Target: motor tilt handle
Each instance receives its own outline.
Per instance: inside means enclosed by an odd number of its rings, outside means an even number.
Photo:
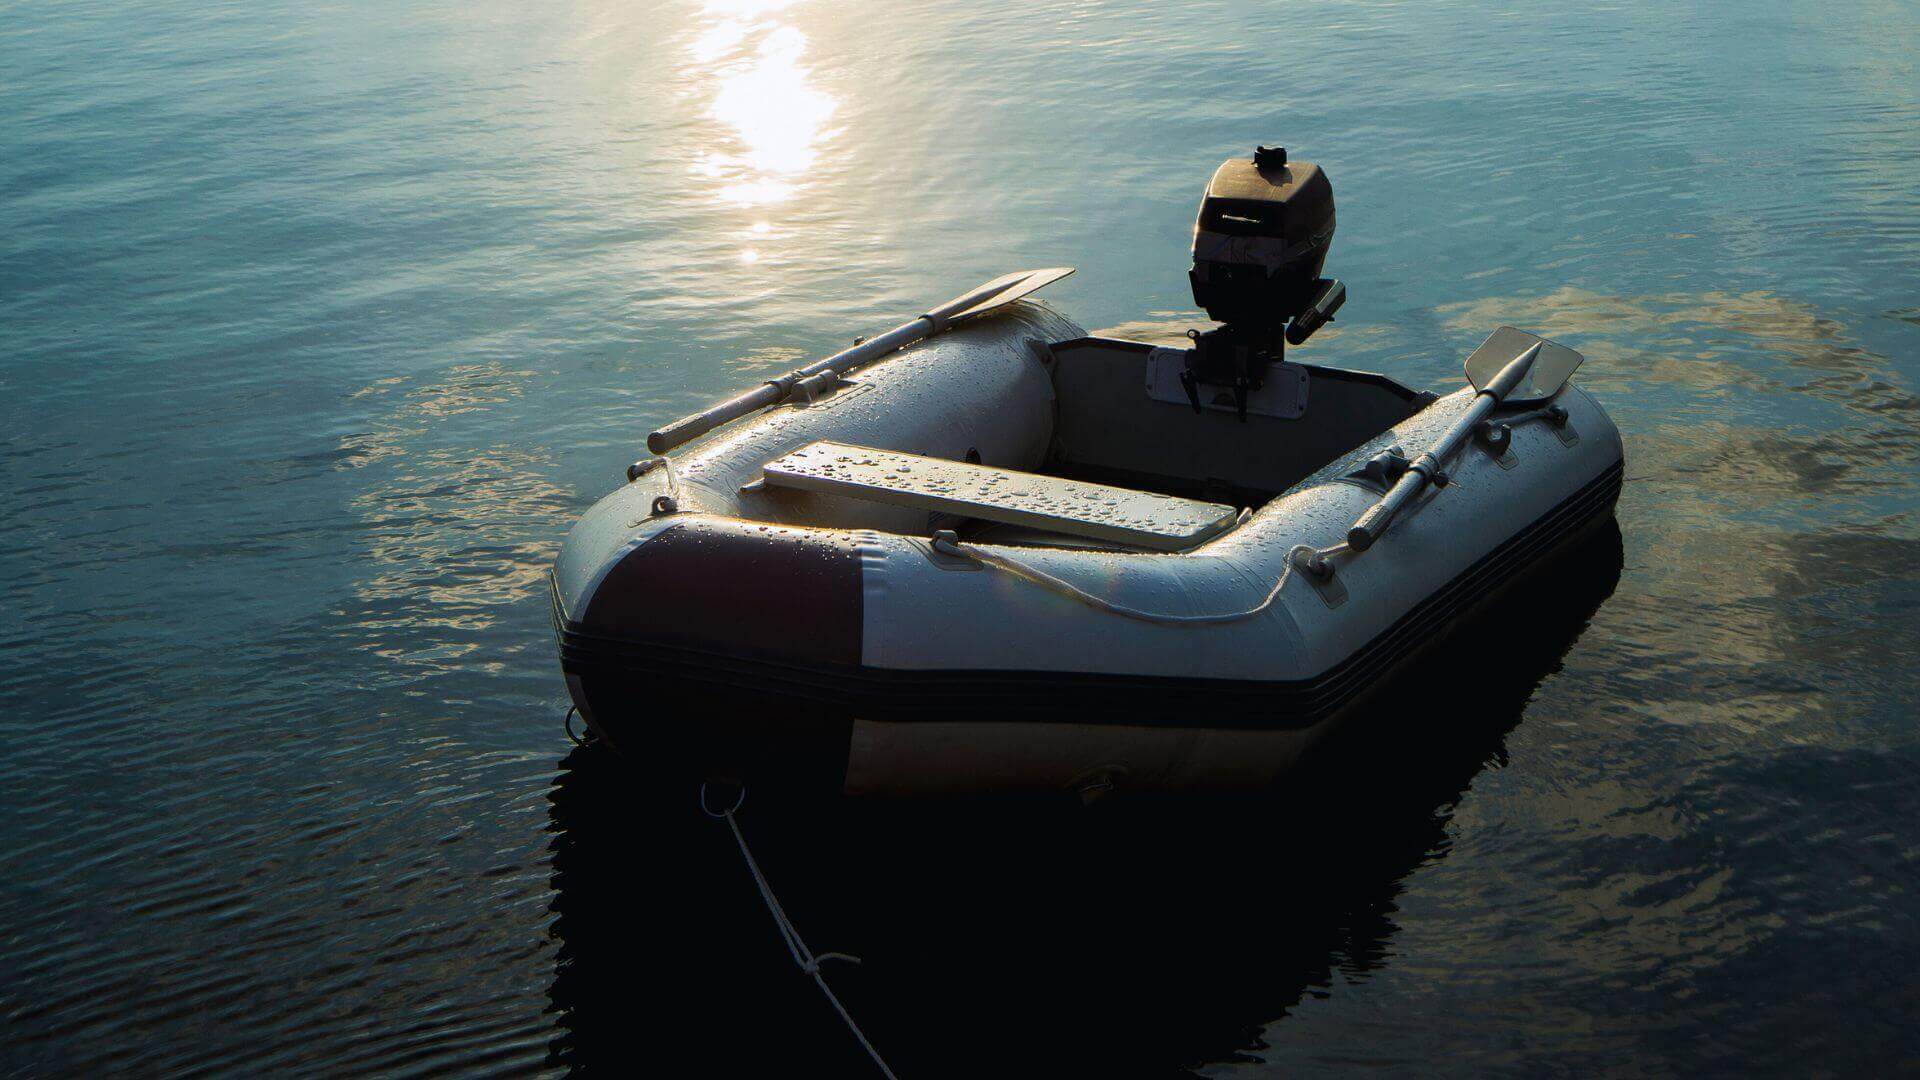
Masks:
[[[1429,450],[1418,457],[1385,496],[1364,512],[1348,532],[1347,543],[1356,552],[1366,551],[1390,528],[1399,512],[1414,500],[1431,484],[1436,487],[1445,486],[1443,466],[1465,443],[1481,423],[1527,375],[1540,351],[1542,343],[1536,342],[1498,372],[1476,396],[1474,401]]]

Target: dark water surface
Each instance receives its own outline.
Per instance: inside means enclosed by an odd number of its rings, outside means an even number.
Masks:
[[[0,8],[0,1070],[514,1072],[704,1060],[706,1073],[858,1067],[850,1041],[783,951],[722,829],[696,811],[691,791],[568,747],[543,577],[570,520],[617,482],[651,424],[1015,267],[1077,263],[1051,299],[1085,325],[1164,334],[1192,320],[1183,269],[1194,202],[1217,161],[1271,139],[1329,168],[1341,209],[1332,262],[1353,298],[1311,356],[1445,389],[1480,336],[1508,321],[1573,344],[1628,441],[1619,534],[1508,606],[1421,689],[1268,800],[1122,804],[1090,814],[1024,804],[834,810],[807,820],[750,801],[741,820],[812,943],[867,958],[834,978],[877,1041],[911,1076],[1015,1059],[1043,1072],[1875,1072],[1916,1060],[1920,954],[1920,473],[1920,15],[1911,4],[1541,5],[928,3],[481,4],[57,4]]]

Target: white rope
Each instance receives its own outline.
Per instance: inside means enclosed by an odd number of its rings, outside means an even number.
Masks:
[[[1118,603],[1088,592],[1073,584],[1006,555],[973,548],[963,548],[957,539],[937,535],[931,543],[935,550],[990,566],[1113,615],[1157,624],[1176,625],[1212,624],[1237,621],[1260,614],[1273,605],[1295,568],[1292,552],[1287,558],[1285,566],[1264,598],[1256,606],[1233,612],[1201,614],[1197,615],[1151,612]],[[1317,557],[1325,558],[1348,550],[1345,542],[1325,548],[1312,549]]]
[[[745,796],[744,786],[733,806],[723,811],[713,811],[707,805],[706,788],[703,783],[700,795],[701,808],[711,816],[723,818],[730,828],[745,862],[765,903],[773,917],[781,936],[797,966],[812,978],[883,1075],[890,1080],[897,1080],[896,1076],[860,1028],[844,1005],[827,983],[820,969],[820,962],[828,960],[839,960],[857,964],[862,963],[858,957],[836,952],[812,953],[787,915],[750,850],[735,815]]]
[[[676,468],[671,458],[662,455],[655,459],[666,472],[667,488],[666,494],[678,503],[680,496],[680,486]]]
[[[673,460],[663,454],[634,464],[627,473],[630,483],[657,469],[665,469],[666,487],[665,493],[655,498],[653,504],[653,514],[678,511],[681,493],[681,486]]]

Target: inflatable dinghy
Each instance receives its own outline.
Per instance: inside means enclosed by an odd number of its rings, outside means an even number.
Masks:
[[[1317,169],[1280,158],[1223,165],[1202,205],[1195,245],[1194,294],[1221,325],[1182,350],[1094,336],[1024,295],[1070,271],[1008,275],[897,329],[656,432],[625,486],[593,506],[569,534],[553,573],[553,605],[566,684],[585,723],[616,750],[674,761],[702,775],[867,794],[1256,786],[1271,781],[1457,621],[1610,517],[1622,479],[1622,442],[1600,405],[1570,380],[1578,354],[1511,327],[1497,328],[1466,362],[1470,386],[1437,398],[1376,374],[1294,363],[1283,356],[1338,309],[1345,286],[1318,276],[1332,230],[1331,194]]]

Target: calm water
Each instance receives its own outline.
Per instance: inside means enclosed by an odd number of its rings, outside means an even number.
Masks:
[[[653,423],[1014,267],[1080,265],[1050,296],[1085,325],[1161,334],[1187,324],[1186,230],[1210,169],[1266,139],[1330,169],[1342,221],[1331,262],[1353,299],[1311,356],[1443,389],[1487,330],[1508,321],[1572,343],[1628,438],[1620,539],[1480,633],[1422,692],[1446,714],[1394,711],[1283,794],[1251,804],[843,809],[809,825],[750,801],[742,820],[812,943],[866,956],[835,979],[880,1046],[910,1075],[1011,1058],[1051,1071],[1650,1073],[1876,1070],[1915,1060],[1920,998],[1920,473],[1920,15],[1911,4],[1103,5],[1092,3],[477,3],[57,4],[0,8],[0,1070],[517,1072],[704,1059],[706,1072],[858,1067],[849,1040],[786,958],[726,839],[685,790],[586,754],[567,755],[543,575],[570,520],[614,484]],[[1508,667],[1485,685],[1489,642]]]

